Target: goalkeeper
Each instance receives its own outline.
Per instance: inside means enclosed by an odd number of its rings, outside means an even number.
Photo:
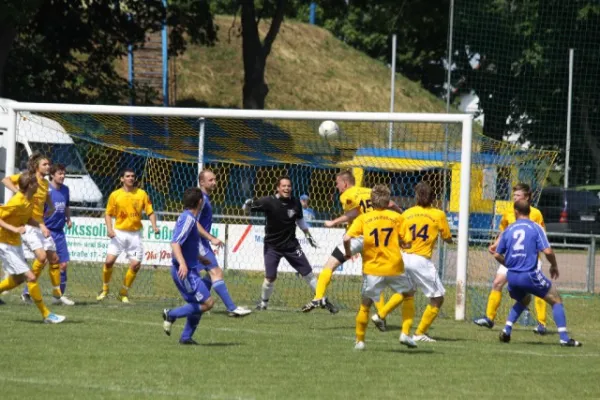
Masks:
[[[304,232],[307,240],[312,247],[316,248],[317,244],[311,235],[308,227],[303,218],[302,208],[298,199],[292,196],[292,185],[290,177],[284,176],[277,179],[276,194],[259,198],[255,200],[247,199],[243,207],[245,212],[264,212],[266,217],[264,245],[265,278],[262,285],[261,300],[257,306],[257,310],[267,310],[268,302],[274,290],[274,283],[277,277],[277,271],[281,258],[285,258],[289,263],[302,277],[311,288],[314,294],[317,280],[313,273],[312,268],[296,237],[296,225]]]

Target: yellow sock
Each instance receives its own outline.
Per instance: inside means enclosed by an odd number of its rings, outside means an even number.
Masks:
[[[439,311],[439,308],[428,305],[422,317],[418,327],[416,331],[415,330],[415,335],[421,335],[426,334],[429,328],[438,315]]]
[[[58,264],[50,264],[49,273],[51,284],[53,289],[52,290],[52,294],[55,298],[59,298],[63,295],[62,294],[60,287],[60,265]]]
[[[131,287],[136,277],[137,273],[138,272],[131,270],[133,269],[128,269],[124,279],[123,286],[120,291],[120,295],[123,296],[127,296],[129,288]]]
[[[378,309],[378,314],[380,318],[385,319],[389,313],[390,313],[394,310],[401,304],[404,299],[403,295],[398,293],[394,293],[388,301],[383,307],[379,308]]]
[[[402,304],[402,331],[405,335],[409,335],[413,323],[415,312],[414,301],[414,297],[407,297]]]
[[[319,300],[326,296],[325,295],[327,289],[331,281],[333,270],[326,268],[321,271],[319,275],[315,292],[314,300]]]
[[[492,321],[494,321],[501,303],[502,295],[502,291],[491,290],[488,300],[486,312],[486,317]]]
[[[369,307],[365,306],[361,304],[358,312],[356,318],[356,341],[364,341],[369,318]]]
[[[32,264],[32,272],[36,275],[34,276],[39,277],[45,265],[45,262],[43,263],[36,259],[35,258]]]
[[[374,304],[376,308],[378,311],[384,309],[384,308],[386,304],[384,292],[381,292],[379,301],[375,302]],[[382,314],[379,314],[381,318],[386,318],[380,315]]]
[[[535,307],[538,323],[544,326],[546,326],[547,322],[547,315],[546,308],[547,310],[547,305],[546,301],[538,297],[535,297]]]
[[[105,292],[109,292],[109,284],[112,276],[113,268],[114,267],[108,267],[104,264],[102,277],[103,279],[103,286],[102,290]]]
[[[28,282],[28,287],[29,293],[34,302],[42,314],[43,318],[46,318],[50,313],[49,309],[45,305],[42,297],[41,290],[37,282]]]
[[[9,275],[9,276],[0,282],[0,293],[10,290],[16,287],[20,284],[12,275]]]

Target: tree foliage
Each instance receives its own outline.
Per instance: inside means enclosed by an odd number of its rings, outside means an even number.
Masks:
[[[4,23],[0,28],[0,81],[4,83],[0,88],[1,95],[19,100],[55,102],[91,102],[120,103],[129,95],[127,83],[115,70],[116,60],[127,55],[127,45],[143,46],[146,33],[160,30],[165,19],[171,28],[169,52],[176,55],[184,50],[187,42],[210,44],[216,40],[216,33],[207,1],[187,0],[171,1],[166,10],[161,0],[120,0],[93,0],[81,1],[59,0],[32,0],[24,1],[10,0],[0,6],[0,14]]]
[[[480,109],[485,114],[484,134],[500,140],[511,133],[519,133],[521,142],[530,141],[534,146],[554,148],[564,151],[566,138],[568,75],[568,52],[570,47],[576,50],[574,73],[571,162],[571,183],[600,182],[600,141],[595,133],[600,127],[600,69],[600,5],[592,0],[530,0],[517,2],[508,0],[464,0],[457,2],[456,59],[455,85],[465,91],[474,91],[480,99]]]

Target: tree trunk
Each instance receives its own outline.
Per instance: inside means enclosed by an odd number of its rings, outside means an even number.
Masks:
[[[585,143],[590,150],[593,160],[592,164],[595,170],[593,176],[595,176],[593,183],[595,184],[600,182],[600,146],[597,137],[592,130],[590,126],[589,116],[590,108],[590,100],[587,94],[582,97],[580,111],[580,120],[583,138]],[[571,160],[573,160],[573,152],[571,152]],[[573,180],[569,179],[570,183]]]
[[[16,27],[14,25],[4,24],[0,24],[0,97],[2,97],[4,93],[4,73],[7,60],[14,41],[17,33]]]
[[[256,16],[255,8],[253,0],[241,0],[241,7],[242,39],[244,71],[243,100],[243,108],[248,109],[265,109],[265,99],[268,94],[269,90],[268,86],[265,81],[265,74],[266,60],[271,50],[272,44],[279,31],[283,19],[286,0],[277,0],[277,6],[268,32],[263,43],[261,43]]]

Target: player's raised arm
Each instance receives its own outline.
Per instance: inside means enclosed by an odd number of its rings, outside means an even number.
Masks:
[[[333,227],[346,223],[350,223],[360,214],[359,209],[358,207],[348,211],[339,217],[333,220],[331,220],[325,221],[324,226],[327,227]]]
[[[20,174],[13,174],[15,175],[7,176],[2,179],[2,184],[7,188],[14,193],[17,193],[19,190],[17,186],[18,179]]]
[[[242,207],[242,209],[246,214],[250,214],[252,212],[262,212],[267,211],[268,205],[269,204],[268,200],[269,196],[265,196],[257,199],[247,199]]]

